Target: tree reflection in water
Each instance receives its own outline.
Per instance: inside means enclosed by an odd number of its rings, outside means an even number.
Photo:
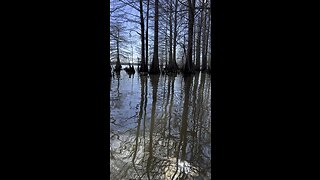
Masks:
[[[125,74],[121,74],[122,79],[112,79],[111,96],[110,157],[110,179],[192,179],[196,178],[201,179],[211,179],[211,95],[211,79],[209,75],[200,73],[193,76],[183,77],[179,75],[175,76],[163,76],[155,75],[135,77],[129,81]],[[130,96],[128,95],[133,89],[137,93]],[[178,80],[179,83],[174,83]]]

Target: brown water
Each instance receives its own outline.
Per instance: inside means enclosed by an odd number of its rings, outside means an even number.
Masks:
[[[111,111],[110,138],[110,178],[114,180],[145,179],[159,180],[164,179],[211,179],[211,78],[209,75],[200,73],[190,77],[161,75],[139,76],[137,73],[129,78],[125,71],[121,71],[120,75],[115,74],[111,81],[110,104]]]

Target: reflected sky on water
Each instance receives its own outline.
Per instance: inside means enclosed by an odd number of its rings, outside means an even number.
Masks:
[[[180,179],[211,179],[211,78],[209,74],[201,73],[188,77],[184,77],[181,75],[172,76],[164,75],[155,75],[141,76],[137,73],[130,76],[124,71],[119,74],[114,74],[111,80],[110,105],[111,120],[110,129],[110,178],[115,180],[118,179]]]

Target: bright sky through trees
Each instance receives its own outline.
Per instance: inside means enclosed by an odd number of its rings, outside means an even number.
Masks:
[[[158,36],[158,51],[159,65],[165,65],[173,59],[181,69],[186,62],[185,59],[189,59],[187,63],[192,65],[187,67],[194,69],[192,64],[196,65],[196,70],[199,71],[201,66],[203,70],[210,69],[211,59],[211,37],[211,26],[210,3],[206,0],[159,0]],[[117,60],[116,56],[120,56],[121,63],[127,63],[132,62],[137,63],[141,60],[141,56],[144,56],[144,59],[148,58],[147,61],[150,66],[153,58],[154,48],[154,40],[155,4],[155,0],[142,0],[143,8],[142,16],[140,13],[140,0],[110,0],[110,50],[111,64]],[[144,49],[143,51],[141,40],[148,37],[148,43],[144,40]],[[149,13],[147,13],[147,2],[150,2]],[[141,15],[145,24],[141,25]],[[143,36],[141,36],[141,31],[142,27],[144,31]],[[148,49],[146,49],[145,45],[148,44]],[[192,47],[187,46],[189,42]],[[148,18],[148,27],[147,26],[147,16]],[[119,48],[116,48],[118,43]],[[148,28],[148,35],[146,34]],[[191,35],[193,37],[187,37]],[[190,27],[192,32],[190,32]]]

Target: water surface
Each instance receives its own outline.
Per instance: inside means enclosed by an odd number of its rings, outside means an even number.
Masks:
[[[110,178],[114,180],[145,179],[159,180],[164,179],[211,179],[211,78],[208,74],[200,73],[190,77],[162,75],[156,75],[140,76],[137,72],[134,76],[130,76],[124,71],[117,75],[115,73],[111,80],[110,105],[111,120],[110,129]]]

